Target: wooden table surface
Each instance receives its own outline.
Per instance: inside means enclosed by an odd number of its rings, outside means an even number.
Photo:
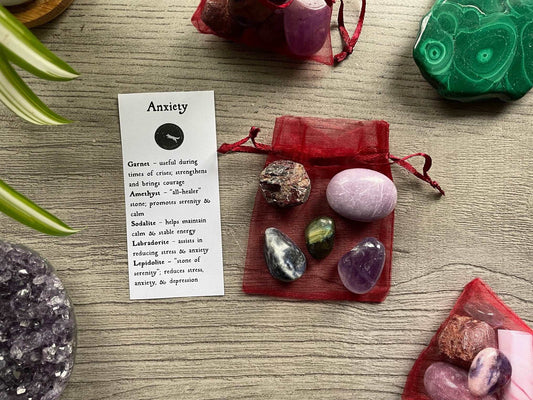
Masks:
[[[450,309],[466,282],[481,276],[529,325],[533,327],[532,213],[533,92],[511,104],[496,102],[464,104],[442,100],[419,73],[411,55],[420,20],[432,5],[432,0],[393,1],[369,0],[364,29],[353,56],[336,68],[314,63],[302,63],[198,33],[189,21],[198,0],[76,0],[63,16],[33,31],[44,43],[81,73],[79,79],[64,83],[45,82],[22,73],[29,85],[58,113],[77,122],[63,127],[39,127],[23,122],[1,106],[0,177],[75,228],[85,228],[69,238],[47,237],[0,215],[0,238],[32,247],[52,262],[69,291],[76,308],[79,342],[75,369],[62,400],[273,399],[399,399],[409,369]],[[235,141],[247,135],[250,125],[260,126],[268,142],[276,116],[293,115],[387,120],[391,126],[390,146],[392,154],[405,155],[421,151],[433,156],[432,176],[447,192],[443,199],[431,188],[395,165],[392,172],[400,195],[396,211],[391,293],[383,304],[291,301],[243,294],[241,288],[249,221],[264,156],[242,154],[219,157],[221,205],[226,295],[222,297],[129,301],[124,196],[117,102],[118,93],[215,90],[218,143]],[[346,4],[346,22],[350,30],[354,28],[359,2],[350,0]],[[336,49],[341,48],[338,34],[333,30],[332,40]]]

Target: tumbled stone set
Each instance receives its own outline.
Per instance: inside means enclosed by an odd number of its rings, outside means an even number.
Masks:
[[[327,188],[327,201],[333,209],[346,218],[366,222],[383,218],[393,211],[396,201],[396,188],[390,179],[376,171],[360,168],[355,168],[342,171],[332,178]],[[259,181],[263,196],[268,203],[284,208],[303,204],[307,199],[311,190],[311,182],[302,164],[288,160],[279,160],[271,163],[261,172]],[[377,284],[385,263],[385,246],[375,238],[370,237],[364,239],[341,258],[337,265],[339,276],[346,289],[356,294],[363,294],[368,292]],[[270,275],[283,282],[291,282],[302,277],[307,267],[307,262],[303,251],[286,234],[271,226],[265,230],[264,255]],[[335,234],[335,222],[330,216],[319,216],[310,222],[305,229],[306,248],[313,258],[320,259],[326,258],[333,249]]]
[[[520,371],[520,364],[515,363],[514,368],[511,360],[531,354],[533,346],[533,337],[529,336],[529,343],[525,346],[516,344],[516,338],[529,334],[505,329],[496,329],[487,322],[478,320],[470,316],[454,314],[447,322],[442,329],[437,339],[438,350],[443,360],[431,364],[426,370],[424,376],[424,386],[430,400],[454,400],[458,399],[473,400],[495,400],[499,399],[516,400],[529,399],[521,395],[519,390],[513,389],[511,382],[511,376],[519,388],[523,384],[518,382],[532,372],[529,368]],[[530,375],[525,381],[532,380]]]
[[[476,278],[466,285],[446,320],[441,325],[427,346],[420,354],[410,371],[401,398],[407,400],[531,400],[533,392],[533,330],[516,314],[480,278]]]
[[[76,325],[72,305],[62,284],[50,265],[42,258],[24,247],[13,245],[0,241],[0,400],[57,400],[65,387],[73,368],[76,343]]]
[[[259,45],[276,48],[282,48],[286,46],[291,53],[300,56],[311,56],[320,50],[329,36],[332,8],[324,0],[273,0],[269,1],[253,0],[205,0],[201,15],[201,20],[218,35],[235,39],[244,36],[255,38]]]
[[[529,0],[437,0],[428,15],[423,19],[418,39],[414,48],[414,58],[423,75],[438,91],[445,98],[467,101],[490,98],[499,98],[505,100],[515,100],[525,95],[533,85],[533,3]]]

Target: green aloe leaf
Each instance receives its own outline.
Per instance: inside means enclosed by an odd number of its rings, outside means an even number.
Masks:
[[[59,125],[72,122],[58,115],[49,109],[32,91],[22,80],[10,64],[0,49],[0,99],[5,105],[22,118],[32,123],[40,125]]]
[[[71,80],[79,75],[75,70],[49,50],[19,21],[8,11],[4,7],[0,6],[0,44],[4,50],[8,59],[22,68],[35,75],[44,79],[53,80]]]
[[[56,217],[38,206],[1,180],[0,181],[0,211],[20,222],[34,229],[49,235],[60,236],[66,236],[78,232],[68,226]]]

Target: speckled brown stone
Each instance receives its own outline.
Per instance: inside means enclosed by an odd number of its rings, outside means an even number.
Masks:
[[[268,7],[258,0],[228,0],[228,7],[230,15],[240,23],[246,26],[250,26],[264,21],[273,14],[273,9]]]
[[[442,330],[438,338],[438,346],[441,353],[451,362],[463,367],[469,367],[476,355],[485,348],[490,347],[497,347],[497,342],[495,330],[490,325],[486,323],[467,316],[454,315]]]
[[[263,195],[268,203],[283,207],[296,206],[304,203],[308,199],[311,188],[311,181],[303,165],[289,160],[279,160],[271,163],[262,171],[259,178],[259,182]]]
[[[202,10],[201,17],[202,21],[218,35],[229,37],[238,36],[242,32],[242,28],[230,15],[228,7],[228,0],[207,0]]]

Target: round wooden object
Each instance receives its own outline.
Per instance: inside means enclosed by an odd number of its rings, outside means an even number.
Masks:
[[[33,0],[31,1],[20,5],[7,7],[10,12],[26,26],[29,28],[41,25],[48,22],[62,13],[74,0]]]

